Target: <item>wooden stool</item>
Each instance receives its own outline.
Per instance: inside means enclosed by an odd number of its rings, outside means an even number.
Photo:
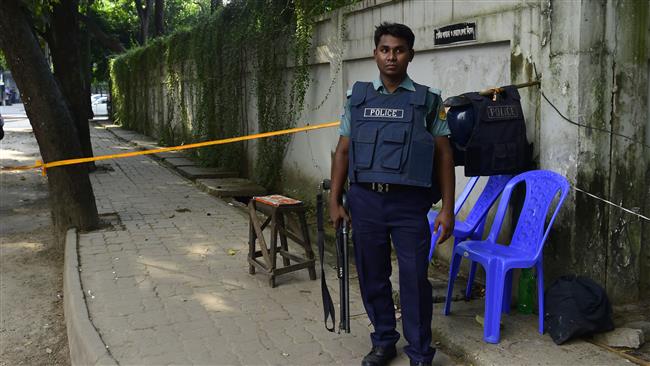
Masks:
[[[249,251],[248,258],[250,274],[255,274],[256,266],[265,273],[270,275],[269,282],[270,287],[275,287],[275,280],[276,276],[306,268],[309,270],[309,276],[311,280],[316,280],[315,259],[311,246],[308,229],[305,217],[305,207],[301,201],[278,195],[255,197],[249,201],[249,214],[250,218],[249,233]],[[285,226],[285,217],[289,214],[295,214],[300,227],[300,235],[291,231]],[[289,253],[287,237],[305,249],[305,258]],[[270,243],[268,248],[262,232],[270,223],[271,228]],[[276,254],[282,255],[284,267],[280,268],[276,266]],[[262,224],[257,214],[257,210],[268,217]],[[256,244],[259,240],[260,251],[256,249]],[[280,239],[280,246],[278,247],[278,235]],[[263,261],[257,259],[263,256]],[[291,265],[291,261],[296,262]]]

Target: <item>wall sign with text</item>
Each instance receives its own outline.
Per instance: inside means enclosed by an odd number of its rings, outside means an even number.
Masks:
[[[476,23],[472,22],[467,22],[465,23],[460,23],[446,26],[434,29],[434,45],[446,45],[461,42],[472,41],[476,41]]]

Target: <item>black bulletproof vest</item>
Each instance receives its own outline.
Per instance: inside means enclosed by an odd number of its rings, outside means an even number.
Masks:
[[[506,174],[516,174],[529,169],[530,165],[531,147],[527,142],[525,122],[520,102],[520,96],[515,86],[507,86],[498,94],[495,102],[491,96],[483,96],[476,92],[462,94],[471,101],[476,119],[472,133],[465,150],[465,176],[484,176]]]
[[[455,166],[465,166],[465,153],[467,144],[469,141],[473,132],[476,120],[473,107],[470,99],[463,95],[448,97],[444,102],[444,107],[448,108],[447,113],[447,123],[451,132],[450,141],[452,149]]]

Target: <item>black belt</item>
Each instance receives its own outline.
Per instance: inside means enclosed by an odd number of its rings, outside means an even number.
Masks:
[[[397,184],[383,183],[378,183],[374,182],[372,183],[356,183],[360,186],[366,189],[379,193],[385,193],[402,191],[415,188],[417,187]]]

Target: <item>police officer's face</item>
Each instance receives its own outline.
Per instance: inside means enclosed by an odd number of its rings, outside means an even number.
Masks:
[[[412,59],[414,54],[413,50],[409,49],[407,41],[404,39],[395,37],[391,35],[382,35],[376,49],[373,51],[375,60],[381,74],[390,78],[400,78],[406,75],[408,64]]]

